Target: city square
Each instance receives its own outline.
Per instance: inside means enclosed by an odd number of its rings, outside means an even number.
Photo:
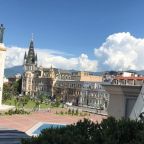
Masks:
[[[77,0],[69,1],[65,0],[41,1],[28,0],[22,1],[15,0],[9,1],[1,1],[0,18],[0,144],[97,144],[140,144],[144,143],[144,65],[143,57],[144,43],[144,34],[143,30],[144,20],[142,19],[144,11],[144,2],[139,0],[127,1],[122,0],[120,1],[111,0],[107,1],[83,0]]]

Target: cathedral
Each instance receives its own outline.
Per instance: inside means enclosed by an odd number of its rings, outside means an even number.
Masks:
[[[27,53],[25,51],[24,60],[24,72],[22,76],[22,94],[24,95],[28,95],[31,97],[37,97],[41,95],[45,95],[49,97],[59,97],[62,101],[66,103],[67,102],[71,103],[74,105],[84,106],[88,106],[96,108],[101,108],[99,107],[107,108],[109,97],[108,93],[105,91],[101,85],[103,79],[102,76],[96,76],[84,71],[75,71],[71,72],[71,71],[54,68],[52,66],[49,68],[45,68],[41,66],[38,66],[38,57],[34,49],[34,42],[32,38],[29,45],[29,49]]]
[[[38,67],[37,62],[37,54],[35,52],[34,47],[34,43],[33,38],[30,42],[28,53],[25,52],[24,59],[24,65],[23,63],[24,68],[24,72],[22,78],[22,94],[25,95],[36,96],[40,93],[47,93],[47,95],[51,96],[53,91],[52,88],[54,81],[54,80],[56,77],[56,70],[51,67],[52,68],[48,68]]]

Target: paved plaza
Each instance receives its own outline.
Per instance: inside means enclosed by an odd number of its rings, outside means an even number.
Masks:
[[[87,118],[95,122],[97,121],[99,122],[103,121],[101,120],[107,117],[105,116],[104,116],[92,114],[85,116],[80,116],[62,115],[57,115],[53,109],[52,111],[48,112],[49,111],[43,112],[45,111],[35,112],[30,113],[32,114],[26,115],[20,115],[4,116],[0,116],[0,128],[10,128],[18,130],[25,132],[29,130],[31,128],[36,124],[39,122],[48,122],[53,123],[70,124],[75,123],[79,120],[85,118]]]

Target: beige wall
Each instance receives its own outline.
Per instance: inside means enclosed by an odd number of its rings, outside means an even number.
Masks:
[[[109,104],[107,111],[108,111],[108,115],[113,116],[118,119],[124,117],[125,115],[125,111],[124,100],[124,96],[122,95],[110,95]]]
[[[82,76],[80,79],[80,81],[84,81],[95,82],[102,82],[102,77],[100,76],[94,76],[88,75],[90,76]]]
[[[105,90],[110,94],[109,101],[108,110],[107,108],[108,114],[109,116],[113,116],[118,119],[122,117],[124,117],[125,113],[125,109],[124,102],[125,104],[124,99],[124,95],[120,86],[113,86],[109,85],[111,86],[104,86]]]
[[[83,81],[96,82],[102,82],[102,76],[97,76],[91,75],[87,72],[86,72],[80,71],[82,72],[76,72],[72,73],[72,80]]]

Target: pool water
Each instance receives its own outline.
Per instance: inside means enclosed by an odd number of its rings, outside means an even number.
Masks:
[[[50,128],[54,128],[67,126],[64,124],[49,124],[45,123],[41,125],[35,130],[34,130],[32,134],[35,135],[39,135],[43,129]]]

